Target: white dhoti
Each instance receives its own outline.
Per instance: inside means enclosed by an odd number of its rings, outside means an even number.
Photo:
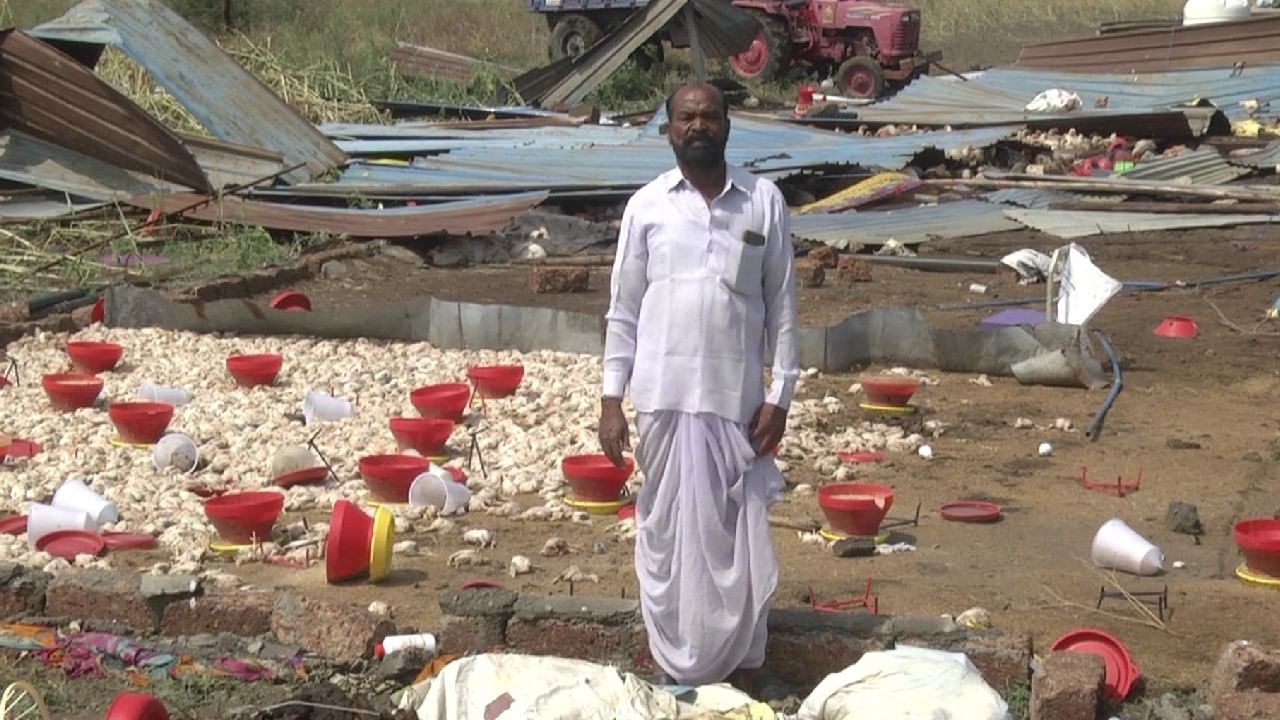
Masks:
[[[778,498],[784,482],[772,456],[757,458],[749,443],[747,427],[716,415],[664,411],[639,414],[636,459],[646,478],[636,502],[636,562],[642,609],[652,655],[662,669],[678,683],[696,685],[721,682],[737,668],[758,668],[764,663],[769,600],[777,585],[778,569],[768,523],[768,506]]]

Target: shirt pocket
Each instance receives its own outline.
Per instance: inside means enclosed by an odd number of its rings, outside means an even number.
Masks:
[[[748,231],[741,237],[733,237],[726,241],[728,245],[723,280],[726,286],[736,293],[755,297],[763,293],[763,268],[765,253],[764,235]],[[747,241],[751,235],[758,239],[758,243]]]

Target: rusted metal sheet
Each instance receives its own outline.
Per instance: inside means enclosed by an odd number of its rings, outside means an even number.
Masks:
[[[149,174],[123,168],[26,134],[17,130],[2,130],[0,134],[0,179],[66,193],[102,202],[118,201],[130,196],[175,192],[185,189],[156,178]]]
[[[344,163],[347,156],[201,31],[191,25],[160,0],[86,0],[61,17],[29,31],[31,35],[63,45],[109,45],[118,47],[145,70],[219,140],[280,152],[288,167],[305,162],[305,167],[286,176],[290,181],[304,181]]]
[[[181,139],[203,169],[215,189],[233,185],[244,185],[279,173],[287,167],[281,155],[271,151],[226,143],[209,138],[182,134]]]
[[[1152,27],[1022,46],[1016,67],[1050,69],[1066,72],[1161,72],[1197,68],[1231,67],[1241,62],[1247,67],[1280,63],[1280,16],[1258,16],[1243,20],[1187,26]]]
[[[390,53],[390,58],[400,73],[407,76],[448,80],[464,85],[470,83],[477,67],[485,66],[503,78],[509,78],[519,73],[516,69],[498,65],[486,65],[478,59],[433,48],[401,42],[397,42],[397,47]]]
[[[208,222],[237,224],[308,233],[323,233],[361,238],[396,238],[424,236],[444,233],[457,234],[493,232],[505,228],[514,217],[530,210],[548,197],[548,192],[531,192],[522,194],[468,199],[424,206],[381,209],[288,205],[225,196],[197,209],[183,213],[186,217]],[[207,198],[193,193],[174,193],[160,196],[130,198],[128,204],[169,213],[176,212]]]
[[[196,190],[211,190],[207,177],[193,156],[176,136],[135,104],[76,61],[53,47],[18,30],[11,29],[0,32],[0,124],[115,167],[141,172]]]

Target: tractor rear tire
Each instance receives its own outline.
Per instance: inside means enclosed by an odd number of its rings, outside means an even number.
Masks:
[[[553,62],[584,53],[603,37],[603,31],[594,21],[582,14],[568,14],[559,18],[552,29],[549,50],[550,57]]]
[[[792,51],[790,34],[786,23],[771,15],[757,10],[751,11],[760,24],[761,30],[750,46],[743,52],[729,57],[729,63],[735,75],[746,81],[769,81],[783,78],[791,66]]]
[[[883,93],[885,86],[885,79],[883,69],[879,63],[870,57],[856,56],[848,59],[841,64],[835,73],[835,83],[841,94],[850,97],[864,99],[875,99]]]

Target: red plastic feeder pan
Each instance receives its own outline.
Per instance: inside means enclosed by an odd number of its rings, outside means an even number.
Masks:
[[[116,697],[107,711],[105,720],[170,720],[170,716],[162,702],[154,697],[140,693],[121,693]]]
[[[155,444],[164,434],[174,414],[174,406],[168,403],[148,402],[118,402],[108,405],[108,414],[115,427],[120,438],[124,443],[147,445]]]
[[[76,369],[84,373],[94,374],[112,370],[118,365],[123,353],[123,347],[116,343],[101,341],[73,341],[66,344],[66,351]]]
[[[846,535],[865,537],[874,536],[878,533],[881,523],[893,504],[894,492],[889,486],[877,484],[837,483],[820,487],[818,491],[818,503],[833,530]]]
[[[370,496],[375,501],[389,503],[407,503],[410,488],[415,478],[429,468],[430,462],[427,458],[395,454],[393,455],[373,455],[360,458],[358,463],[360,472],[369,490]]]
[[[919,387],[921,381],[917,378],[887,375],[863,375],[858,379],[870,403],[885,406],[901,407],[906,406]]]
[[[94,375],[85,373],[63,373],[61,374],[47,374],[42,377],[42,386],[52,406],[59,411],[71,411],[92,406],[100,394],[104,386],[104,381]]]
[[[283,364],[283,356],[278,354],[249,354],[247,355],[232,355],[226,358],[226,367],[240,387],[250,387],[273,384]]]
[[[456,423],[461,421],[465,413],[471,394],[471,387],[465,383],[447,383],[424,386],[410,392],[410,402],[422,417],[448,419]]]
[[[1097,655],[1103,659],[1105,667],[1105,695],[1110,702],[1118,704],[1125,700],[1140,676],[1140,669],[1134,664],[1126,647],[1115,637],[1099,629],[1086,628],[1068,632],[1056,640],[1051,646],[1051,651],[1065,651],[1084,652]]]
[[[292,290],[285,290],[278,294],[269,301],[269,307],[279,310],[289,311],[308,312],[312,310],[312,305],[310,299],[306,295],[301,292]]]
[[[514,394],[522,381],[524,374],[524,369],[522,365],[507,365],[505,366],[479,366],[470,368],[467,372],[467,377],[474,384],[479,395],[483,398],[492,399],[503,398]]]
[[[388,422],[390,430],[400,450],[412,449],[425,456],[440,455],[450,437],[454,427],[454,421],[450,419],[418,417],[392,417]]]
[[[562,474],[570,486],[576,499],[588,502],[613,502],[618,500],[625,484],[634,471],[635,463],[633,458],[626,457],[622,467],[617,467],[604,454],[589,454],[564,457],[561,464]]]
[[[1189,316],[1176,315],[1165,317],[1153,331],[1156,336],[1179,339],[1188,339],[1196,337],[1199,333],[1198,324]]]
[[[1245,559],[1245,564],[1250,571],[1267,577],[1280,579],[1280,519],[1248,519],[1237,523],[1234,528],[1234,539]]]
[[[222,539],[229,544],[244,545],[252,543],[255,538],[260,542],[270,541],[272,529],[283,507],[284,494],[266,491],[252,491],[222,495],[205,500],[204,504],[206,515]]]

